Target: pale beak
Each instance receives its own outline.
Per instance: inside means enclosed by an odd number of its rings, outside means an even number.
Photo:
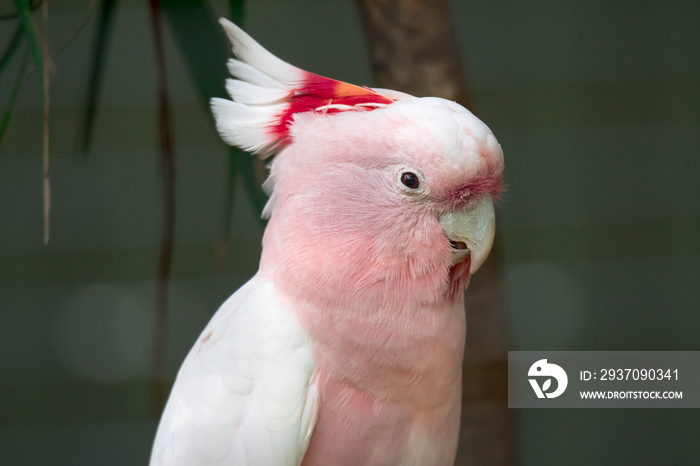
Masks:
[[[490,195],[485,195],[477,204],[466,210],[448,212],[441,215],[439,221],[446,235],[453,247],[453,265],[466,260],[467,256],[471,256],[470,274],[475,273],[487,258],[493,244],[495,233],[495,214],[492,200]]]

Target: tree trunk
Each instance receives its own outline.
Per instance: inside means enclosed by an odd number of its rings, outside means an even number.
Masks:
[[[357,0],[368,42],[372,68],[378,86],[391,88],[417,96],[437,96],[456,101],[471,109],[473,103],[468,92],[465,73],[462,63],[447,0]]]

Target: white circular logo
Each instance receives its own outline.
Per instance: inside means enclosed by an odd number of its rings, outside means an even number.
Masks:
[[[528,372],[528,377],[536,377],[528,379],[534,391],[538,398],[555,398],[561,395],[566,389],[568,382],[568,378],[566,372],[560,366],[551,363],[547,363],[547,359],[542,359],[535,362],[530,368]],[[550,392],[552,378],[557,381],[556,389]],[[539,380],[543,381],[541,386]]]

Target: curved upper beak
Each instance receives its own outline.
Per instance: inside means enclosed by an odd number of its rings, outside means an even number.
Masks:
[[[492,200],[490,195],[485,195],[477,204],[466,210],[453,211],[442,214],[439,219],[445,234],[450,241],[454,249],[453,256],[453,265],[465,260],[467,256],[471,256],[470,274],[475,273],[487,258],[493,244],[495,233],[495,214]]]

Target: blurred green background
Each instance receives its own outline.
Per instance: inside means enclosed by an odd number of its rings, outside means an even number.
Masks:
[[[700,4],[693,1],[453,1],[452,12],[479,117],[491,127],[505,150],[508,190],[498,210],[512,343],[516,350],[700,350],[700,194]],[[120,0],[115,16],[89,157],[80,157],[76,150],[85,104],[98,16],[88,0],[50,2],[49,29],[55,71],[51,84],[51,142],[52,220],[50,244],[42,245],[42,102],[35,72],[26,74],[0,154],[0,465],[146,464],[155,426],[150,414],[150,378],[161,218],[161,183],[158,157],[156,60],[146,1]],[[257,270],[262,227],[247,190],[237,184],[229,250],[223,262],[217,259],[216,242],[221,231],[227,185],[228,149],[220,142],[168,23],[163,23],[177,170],[175,245],[170,293],[167,373],[172,377],[199,332],[219,305]],[[526,410],[518,413],[519,463],[528,465],[698,464],[699,410]],[[245,28],[273,53],[304,69],[354,83],[373,84],[365,40],[355,3],[349,0],[249,0],[245,8]],[[13,59],[0,76],[0,110],[4,111],[21,60]],[[0,20],[0,49],[10,41],[16,22]],[[228,1],[210,2],[217,15],[228,15]],[[3,0],[1,13],[13,12],[13,3]]]

